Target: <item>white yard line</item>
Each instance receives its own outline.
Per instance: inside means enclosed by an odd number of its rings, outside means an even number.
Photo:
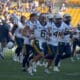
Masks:
[[[80,72],[75,72],[71,73],[68,73],[65,75],[70,76],[80,76]]]

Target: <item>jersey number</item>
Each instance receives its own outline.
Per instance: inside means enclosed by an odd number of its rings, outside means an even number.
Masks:
[[[45,30],[41,30],[41,37],[45,37],[46,35],[46,31]]]

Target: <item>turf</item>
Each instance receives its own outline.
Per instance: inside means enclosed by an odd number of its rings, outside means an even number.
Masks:
[[[44,67],[38,67],[38,71],[36,74],[35,72],[33,76],[30,76],[27,72],[23,73],[25,72],[22,72],[21,68],[21,64],[13,61],[11,57],[12,56],[12,52],[11,51],[7,51],[5,55],[5,59],[4,60],[0,60],[0,80],[80,80],[80,61],[71,62],[69,59],[67,60],[62,61],[62,64],[60,70],[62,71],[58,72],[53,72],[51,68],[51,74],[48,74],[44,73]]]

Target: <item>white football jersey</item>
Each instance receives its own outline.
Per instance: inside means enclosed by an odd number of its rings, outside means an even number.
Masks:
[[[65,30],[67,29],[71,29],[71,25],[69,26],[67,26],[63,21],[60,27],[56,27],[56,26],[53,22],[51,29],[52,36],[50,36],[50,41],[47,43],[53,45],[54,46],[58,46],[58,42],[66,42],[64,43],[69,42],[70,42],[70,34],[66,35],[64,35]],[[60,31],[61,32],[64,34],[62,36],[58,35]],[[55,33],[57,35],[52,35]]]
[[[35,29],[37,24],[37,20],[33,22],[31,22],[30,20],[26,22],[26,24],[30,29],[32,31],[30,35],[31,37],[35,37],[34,34],[34,29]],[[25,44],[30,44],[31,46],[32,42],[31,40],[28,40],[30,39],[26,37],[24,41]]]
[[[18,27],[15,31],[14,35],[17,37],[22,38],[23,37],[21,32],[22,28],[23,30],[25,26],[19,21],[18,20],[18,25],[17,23]]]
[[[37,24],[37,20],[33,22],[31,22],[30,20],[26,22],[26,25],[30,27],[31,30],[35,29],[35,28]]]
[[[70,43],[70,41],[71,41],[70,34],[64,36],[65,43],[68,42],[66,43]],[[69,25],[65,24],[66,30],[71,30],[72,29],[72,25],[71,24]]]
[[[48,39],[47,43],[54,46],[58,46],[58,39],[57,35],[52,35],[57,32],[58,32],[57,28],[53,22],[50,27],[49,25],[49,27],[51,36],[49,36],[49,41]]]
[[[64,35],[60,36],[61,35],[57,35],[62,32],[63,33],[64,33],[67,26],[66,26],[64,22],[62,22],[60,27],[56,27],[55,23],[54,25],[53,23],[53,31],[58,33],[57,34],[56,40],[59,42],[65,42],[64,37]]]
[[[46,38],[48,29],[48,27],[51,25],[47,22],[45,26],[41,25],[41,24],[38,20],[37,25],[34,31],[34,34],[37,40],[39,40],[41,42],[46,42]]]
[[[73,39],[74,38],[80,39],[80,30],[76,28],[75,30],[76,34],[73,35]]]
[[[28,37],[24,37],[24,42],[25,46],[26,44],[30,45],[30,39]]]

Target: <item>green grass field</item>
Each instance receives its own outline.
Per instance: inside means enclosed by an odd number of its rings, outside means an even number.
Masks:
[[[33,76],[31,76],[26,72],[27,73],[22,72],[21,68],[21,64],[16,62],[13,62],[11,57],[12,55],[12,53],[8,51],[7,51],[5,55],[5,59],[4,60],[0,60],[0,80],[80,80],[80,61],[71,62],[70,60],[66,60],[62,61],[62,64],[60,70],[62,71],[58,72],[53,72],[51,69],[51,74],[48,74],[44,73],[44,67],[40,67],[39,66],[38,71],[36,74],[35,72]]]

